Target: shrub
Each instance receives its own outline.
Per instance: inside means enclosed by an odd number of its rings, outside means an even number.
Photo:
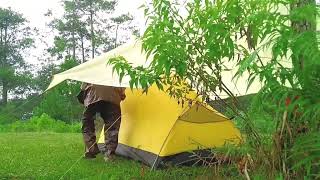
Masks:
[[[83,110],[83,106],[77,101],[76,96],[80,89],[80,87],[79,83],[74,83],[70,82],[69,84],[66,82],[57,86],[56,88],[49,91],[45,94],[44,94],[43,98],[39,104],[33,109],[33,114],[36,116],[40,116],[45,113],[46,114],[55,119],[58,119],[65,122],[70,123],[74,121],[78,121],[80,118]]]
[[[79,123],[72,124],[68,124],[62,121],[53,119],[49,115],[45,114],[40,115],[42,116],[35,116],[30,119],[26,121],[17,121],[11,124],[3,125],[0,126],[0,132],[54,132],[61,133],[68,132],[75,133],[80,132],[81,128],[81,124]]]
[[[18,120],[19,118],[17,114],[19,113],[17,113],[15,111],[16,107],[17,106],[12,103],[8,103],[6,106],[2,106],[0,110],[0,124],[9,124],[14,122]],[[15,113],[13,113],[11,112],[15,112]]]

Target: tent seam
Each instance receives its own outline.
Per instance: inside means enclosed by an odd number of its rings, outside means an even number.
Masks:
[[[185,122],[196,124],[201,124],[216,123],[230,121],[228,118],[227,120],[213,121],[200,122],[196,122],[188,121],[179,117],[177,120],[180,121],[178,120]]]

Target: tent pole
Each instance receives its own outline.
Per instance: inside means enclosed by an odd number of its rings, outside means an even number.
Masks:
[[[157,156],[151,168],[151,171],[155,169],[156,164],[159,158],[160,154],[162,150],[170,135],[176,124],[178,120],[179,119],[177,119],[171,128],[162,145],[158,154],[157,155]]]
[[[182,114],[178,116],[175,122],[171,128],[168,134],[165,139],[165,140],[162,145],[158,154],[157,155],[157,156],[151,168],[151,171],[155,169],[155,166],[159,158],[161,152],[163,148],[165,143],[167,142],[168,138],[176,124],[180,117],[182,115],[186,113],[186,112],[185,110],[189,107],[187,106],[186,106],[182,113],[180,113]],[[194,98],[193,102],[195,100]],[[190,107],[189,108],[190,110]]]

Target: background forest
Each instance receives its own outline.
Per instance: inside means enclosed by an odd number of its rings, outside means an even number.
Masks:
[[[48,21],[47,26],[48,32],[40,32],[34,27],[30,27],[26,18],[21,14],[10,9],[0,9],[0,55],[1,59],[0,63],[0,93],[1,97],[0,120],[0,124],[9,124],[21,120],[26,120],[34,116],[39,117],[44,114],[46,114],[54,119],[68,123],[79,122],[81,116],[82,108],[75,98],[76,95],[79,91],[79,83],[71,82],[67,82],[50,92],[42,94],[47,87],[51,80],[52,75],[66,70],[95,57],[100,54],[116,47],[126,41],[133,35],[139,35],[137,28],[133,22],[133,16],[127,13],[115,16],[114,12],[117,7],[116,1],[92,0],[85,1],[69,0],[61,1],[64,9],[62,17],[56,17],[51,9],[44,15]],[[27,62],[25,58],[30,58],[30,55],[36,46],[41,46],[44,50],[39,57],[35,57],[40,65],[37,69],[34,65]],[[52,42],[48,41],[48,36],[54,37]]]

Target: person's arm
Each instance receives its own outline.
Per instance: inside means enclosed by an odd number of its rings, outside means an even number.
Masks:
[[[126,98],[125,91],[126,88],[120,87],[118,88],[116,88],[116,90],[118,93],[122,101],[123,100]]]
[[[82,83],[80,89],[81,87],[81,91],[84,91],[93,86],[93,84],[88,83],[84,82]]]
[[[80,91],[76,97],[77,97],[78,101],[82,104],[84,104],[84,101],[86,97],[87,93],[88,92],[86,92],[89,86],[89,85],[90,84],[86,83],[83,82],[80,87]]]
[[[87,88],[89,84],[84,82],[80,85],[82,86],[80,87],[82,91],[85,91]]]

